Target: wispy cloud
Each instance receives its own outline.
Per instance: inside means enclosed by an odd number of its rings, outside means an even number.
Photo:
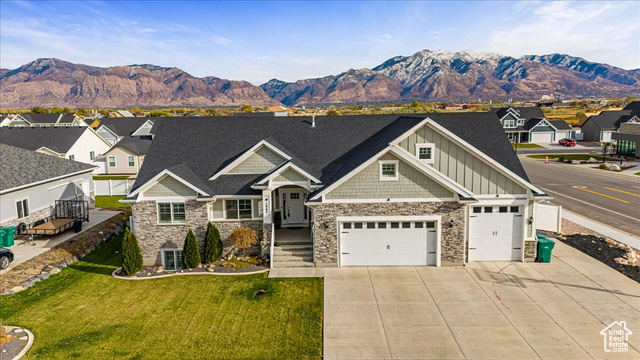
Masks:
[[[222,45],[228,45],[232,43],[233,41],[224,37],[220,36],[216,36],[218,37],[213,37],[213,39],[217,44]]]

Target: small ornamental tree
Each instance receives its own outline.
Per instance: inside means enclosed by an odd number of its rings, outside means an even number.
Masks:
[[[201,264],[201,259],[195,235],[190,228],[186,237],[183,249],[183,263],[186,268],[194,268]]]
[[[247,256],[246,255],[246,249],[249,248],[258,241],[258,237],[256,231],[250,228],[237,228],[231,233],[231,237],[233,240],[235,245],[239,248],[243,250],[243,257]]]
[[[219,230],[213,223],[209,222],[207,225],[206,236],[205,234],[204,257],[204,262],[209,263],[220,260],[222,256],[223,248]]]
[[[122,245],[122,270],[124,274],[128,275],[132,275],[137,273],[142,270],[143,261],[140,248],[138,242],[137,238],[134,233],[130,232],[129,228],[127,227],[124,233]]]

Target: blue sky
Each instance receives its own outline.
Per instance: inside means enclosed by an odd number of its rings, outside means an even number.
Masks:
[[[73,62],[99,66],[107,66],[149,63],[164,66],[176,66],[196,76],[214,76],[260,84],[274,77],[287,81],[337,74],[352,68],[373,67],[396,55],[410,55],[422,49],[457,51],[495,52],[506,55],[564,53],[629,69],[640,67],[640,1],[513,1],[487,1],[333,2],[183,1],[1,1],[0,5],[0,67],[12,69],[40,57],[54,57]]]

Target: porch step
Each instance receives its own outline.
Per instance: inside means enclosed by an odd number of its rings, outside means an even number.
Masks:
[[[313,261],[313,257],[311,253],[306,253],[299,256],[295,255],[286,255],[274,254],[273,260],[275,265],[276,264],[280,262],[311,262]]]
[[[281,244],[278,246],[274,246],[274,250],[278,250],[278,249],[287,251],[290,250],[299,250],[303,249],[307,250],[312,251],[313,247],[313,245],[309,243],[302,243],[298,244]]]
[[[309,261],[296,261],[294,262],[275,262],[274,264],[274,268],[291,268],[310,267],[315,267],[315,264]]]
[[[280,240],[276,240],[276,243],[277,241],[279,247],[287,245],[307,245],[312,246],[313,244],[311,241],[307,240],[294,240],[286,239],[282,239]]]
[[[274,256],[284,256],[288,255],[297,256],[308,257],[313,255],[312,247],[307,247],[302,245],[300,246],[274,247]]]

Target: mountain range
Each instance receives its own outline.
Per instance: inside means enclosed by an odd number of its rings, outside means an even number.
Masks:
[[[162,67],[146,64],[104,68],[72,63],[53,58],[36,60],[13,70],[0,69],[0,108],[63,107],[195,107],[238,106],[247,103],[258,107],[281,104],[288,106],[342,104],[361,104],[418,101],[459,101],[499,99],[536,99],[543,95],[553,94],[557,98],[614,97],[640,95],[640,69],[628,70],[563,54],[528,55],[517,58],[491,53],[456,52],[423,50],[409,56],[396,56],[371,69],[352,69],[337,75],[287,82],[273,79],[257,87],[245,81],[236,81],[212,77],[197,78],[176,67]]]

